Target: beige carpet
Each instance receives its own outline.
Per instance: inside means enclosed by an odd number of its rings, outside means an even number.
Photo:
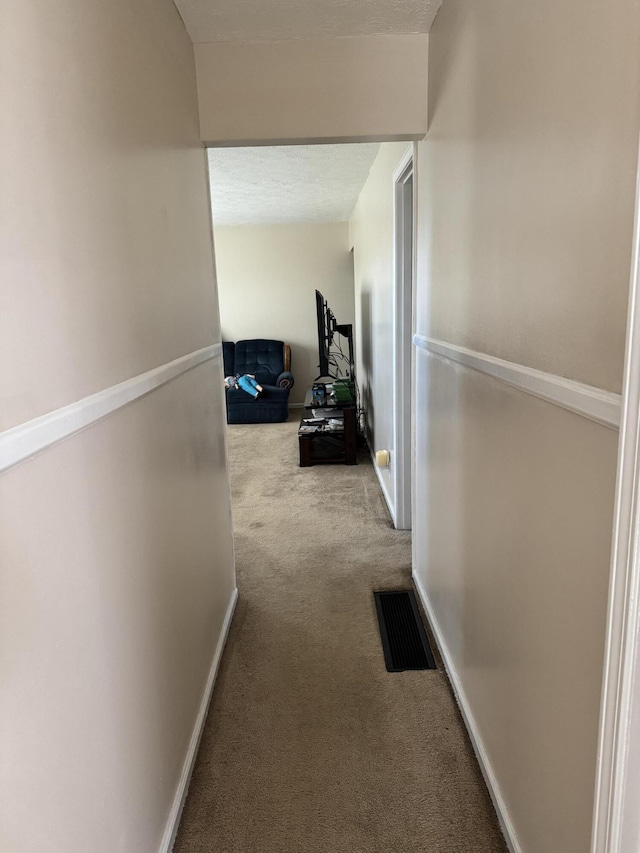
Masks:
[[[298,467],[296,418],[286,424],[229,427],[229,440],[239,594],[239,602],[224,655],[174,851],[180,853],[441,853],[505,851],[497,821],[444,672],[386,673],[371,590],[410,586],[410,535],[393,530],[374,472],[365,455],[357,467],[335,466]]]

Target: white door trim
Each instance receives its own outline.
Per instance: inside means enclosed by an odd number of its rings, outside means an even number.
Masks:
[[[397,529],[411,529],[411,471],[412,461],[411,438],[412,339],[413,327],[413,298],[415,271],[415,205],[414,152],[412,144],[396,167],[393,177],[394,289],[393,344],[393,386],[394,390],[393,433],[393,446],[391,459],[395,514],[394,522]],[[406,245],[407,235],[406,223],[407,187],[409,180],[412,186],[411,207],[411,277],[408,283],[406,267],[407,249]]]
[[[640,670],[638,635],[640,631],[640,499],[640,288],[639,284],[640,222],[640,171],[636,183],[636,204],[621,418],[607,626],[594,806],[594,815],[591,853],[637,853],[640,834],[638,799],[640,794]]]

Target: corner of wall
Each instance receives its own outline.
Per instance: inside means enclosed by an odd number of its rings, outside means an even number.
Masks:
[[[510,853],[524,853],[520,844],[496,775],[491,764],[487,750],[484,745],[479,727],[474,717],[471,705],[465,694],[461,679],[459,677],[442,631],[428,597],[414,566],[412,566],[412,579],[439,650],[451,686],[467,730],[471,743],[496,812],[503,835]]]

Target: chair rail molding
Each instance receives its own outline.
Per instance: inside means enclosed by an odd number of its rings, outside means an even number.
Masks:
[[[191,369],[222,354],[222,345],[218,343],[197,350],[70,404],[6,430],[0,433],[0,474],[60,441],[89,426],[120,408],[147,394]]]
[[[613,429],[619,429],[622,396],[620,395],[569,379],[458,346],[419,334],[414,334],[413,343],[417,348],[485,374],[539,398]]]

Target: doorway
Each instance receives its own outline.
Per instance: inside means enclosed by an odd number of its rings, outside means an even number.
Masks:
[[[394,451],[391,462],[393,475],[395,506],[395,525],[397,529],[411,530],[412,502],[412,391],[414,260],[414,165],[413,150],[409,149],[394,173],[394,237],[395,257],[394,312]]]

